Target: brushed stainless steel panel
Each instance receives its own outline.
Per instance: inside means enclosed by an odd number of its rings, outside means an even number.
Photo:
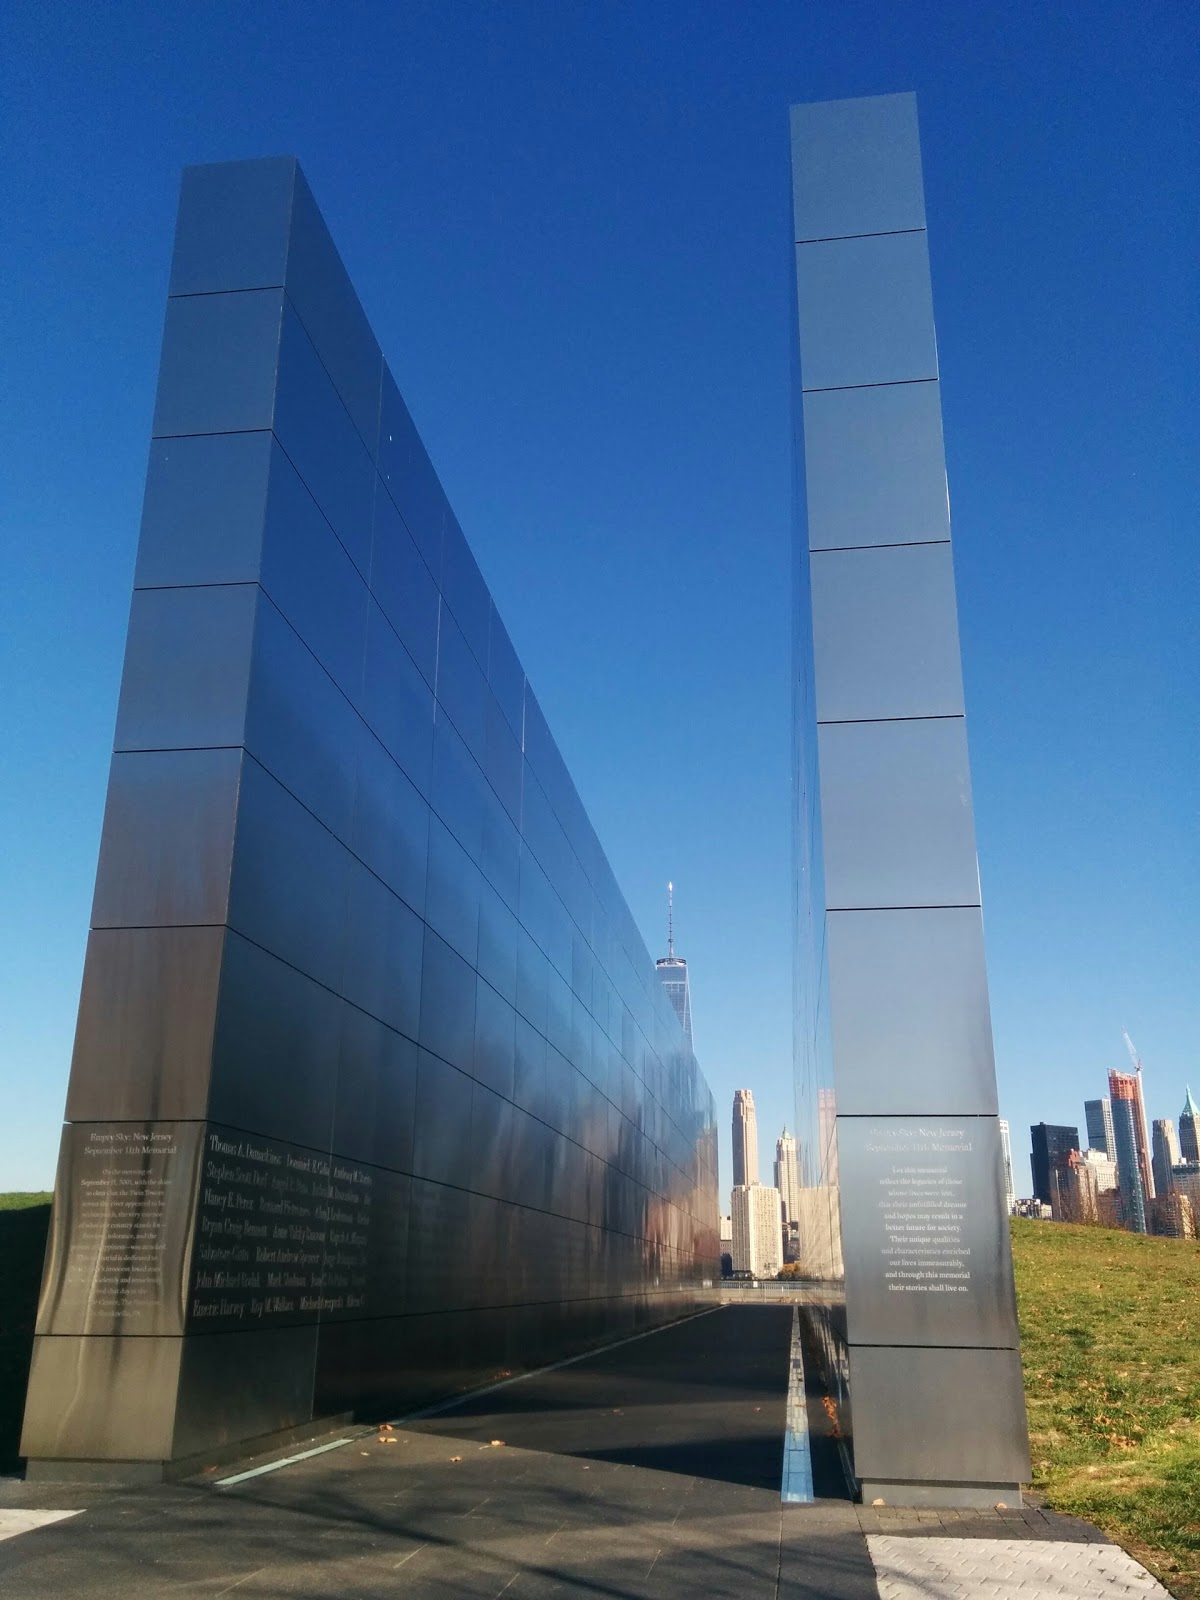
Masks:
[[[381,353],[355,291],[302,172],[296,176],[286,283],[288,294],[325,369],[367,449],[374,454],[378,440],[383,362]]]
[[[439,704],[448,716],[478,764],[484,767],[487,753],[487,703],[489,696],[484,673],[464,634],[444,604],[439,635],[436,687]]]
[[[483,820],[487,785],[482,772],[459,735],[445,715],[439,714],[433,730],[432,774],[429,785],[431,807],[474,862],[478,862],[481,854]]]
[[[427,889],[424,912],[428,925],[467,962],[474,966],[477,957],[479,930],[479,913],[483,884],[478,868],[439,819],[432,815],[430,822]]]
[[[961,715],[964,710],[952,560],[948,543],[892,548],[813,553],[811,567],[816,715],[822,721]]]
[[[845,1114],[963,1113],[990,1115],[998,1111],[981,914],[977,907],[959,909],[937,909],[833,912],[827,918],[830,1007],[837,1106]]]
[[[99,929],[89,935],[65,1116],[70,1121],[203,1119],[207,1109],[212,1051],[225,932],[221,927]]]
[[[213,1120],[251,1133],[259,1133],[311,1148],[328,1149],[332,1123],[343,1004],[334,994],[293,967],[231,931],[226,936],[218,1014],[214,1036],[208,1116]]]
[[[140,927],[223,923],[226,919],[242,753],[233,749],[126,753],[113,755],[105,813],[92,918],[94,927]]]
[[[268,431],[250,433],[205,435],[157,440],[151,445],[134,582],[138,588],[161,586],[256,581],[260,574],[264,524],[273,437]]]
[[[418,1062],[413,1159],[413,1174],[440,1183],[450,1183],[466,1186],[469,1178],[469,1137],[473,1083],[470,1077],[422,1048]]]
[[[412,1185],[406,1301],[409,1312],[453,1311],[478,1302],[478,1291],[460,1262],[459,1250],[469,1238],[471,1196],[463,1189],[414,1178]],[[469,1109],[462,1127],[469,1127]],[[461,1162],[461,1133],[459,1141]]]
[[[427,1049],[469,1074],[473,1065],[475,996],[477,980],[475,970],[430,929],[426,927],[422,964],[422,989],[420,1023],[420,1042]]]
[[[259,591],[243,742],[256,760],[330,830],[345,840],[349,835],[355,795],[356,766],[362,725],[357,713],[325,668],[274,604]]]
[[[523,731],[525,675],[498,611],[492,604],[489,634],[488,681],[518,744],[522,741]]]
[[[472,1090],[470,1129],[465,1164],[458,1179],[475,1192],[500,1198],[509,1195],[512,1176],[514,1107],[509,1101],[476,1081]]]
[[[425,679],[432,687],[436,673],[439,617],[439,598],[436,582],[389,495],[381,492],[375,498],[371,578],[371,592]]]
[[[515,1018],[514,1101],[527,1112],[547,1123],[552,1119],[547,1098],[547,1046],[544,1038],[519,1012]]]
[[[826,902],[830,909],[978,905],[979,891],[965,726],[961,718],[827,725],[818,729]]]
[[[489,691],[486,704],[487,723],[484,768],[488,780],[508,815],[514,822],[518,822],[521,816],[523,773],[523,761],[517,740],[513,735],[497,700]]]
[[[791,109],[792,160],[795,239],[801,241],[925,228],[925,214],[915,94],[905,93],[795,105]]]
[[[446,498],[403,400],[390,373],[385,366],[382,385],[379,460],[380,477],[433,575],[438,578],[441,572],[443,528],[449,513]]]
[[[259,290],[178,298],[168,301],[153,427],[155,437],[258,430],[272,427],[275,414],[275,387],[285,300],[280,289]]]
[[[1017,1347],[1017,1325],[997,1119],[993,1117],[931,1117],[839,1117],[837,1128],[842,1228],[849,1338],[852,1344]]]
[[[273,601],[344,693],[356,706],[362,703],[368,596],[366,584],[288,458],[276,443],[272,451],[265,533],[263,537],[262,584]]]
[[[425,928],[422,919],[366,868],[352,858],[348,867],[345,952],[341,989],[347,1000],[413,1040],[418,1037]]]
[[[183,1341],[172,1455],[182,1458],[302,1424],[312,1419],[313,1386],[318,1329],[315,1325],[189,1336]]]
[[[513,1097],[514,1089],[516,1015],[511,1005],[481,978],[477,981],[476,994],[473,1075],[478,1081],[510,1101]]]
[[[480,975],[512,1005],[516,1002],[517,982],[517,938],[518,926],[515,917],[495,890],[486,881],[481,884],[479,916],[478,967]]]
[[[224,584],[207,587],[135,590],[130,617],[115,739],[116,751],[190,749],[241,745],[244,739],[258,592],[257,584]]]
[[[801,244],[796,247],[801,377],[805,391],[861,385],[929,380],[938,376],[926,236],[919,232]]]
[[[807,500],[808,540],[811,551],[945,540],[951,537],[943,444],[939,384],[923,382],[820,391],[803,395],[804,470]]]
[[[342,1011],[337,1077],[336,1109],[331,1146],[336,1153],[383,1167],[406,1171],[412,1168],[415,1119],[418,1047],[410,1040],[349,1004]]]
[[[115,1461],[157,1461],[170,1460],[183,1341],[177,1337],[43,1336],[35,1337],[20,1451],[30,1459],[69,1459]]]
[[[193,295],[281,286],[285,281],[293,191],[298,167],[293,156],[184,167],[169,290],[170,295]]]
[[[1027,1483],[1031,1477],[1020,1357],[1016,1350],[871,1348],[850,1347],[850,1386],[854,1404],[854,1468],[858,1478],[908,1482],[939,1481],[951,1483]]]
[[[357,741],[355,808],[349,843],[355,854],[411,907],[418,911],[425,905],[430,812],[426,800],[368,727],[360,724]]]
[[[278,379],[274,423],[276,438],[361,574],[369,574],[376,477],[369,448],[353,423],[304,327],[290,304],[285,304],[278,354]]]
[[[451,513],[447,518],[443,540],[441,579],[440,587],[446,603],[480,667],[486,669],[488,658],[489,632],[492,604],[489,592],[457,521]]]
[[[336,992],[341,981],[345,948],[346,900],[351,857],[345,846],[250,756],[246,756],[239,801],[237,837],[229,895],[229,925],[245,937]]]

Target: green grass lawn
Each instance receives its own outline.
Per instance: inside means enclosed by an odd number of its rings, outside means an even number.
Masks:
[[[1016,1219],[1012,1231],[1035,1486],[1050,1507],[1086,1518],[1101,1527],[1153,1570],[1179,1600],[1200,1600],[1200,1242],[1137,1236],[1111,1230]]]

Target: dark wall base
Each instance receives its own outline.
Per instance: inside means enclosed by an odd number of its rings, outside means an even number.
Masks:
[[[1006,1509],[1018,1509],[1024,1504],[1019,1484],[919,1483],[891,1483],[863,1480],[860,1485],[861,1503],[869,1506],[878,1499],[888,1506],[916,1508],[931,1507],[954,1509],[993,1509],[1002,1504]]]

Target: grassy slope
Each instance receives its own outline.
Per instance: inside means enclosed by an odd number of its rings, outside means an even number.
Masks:
[[[1051,1507],[1093,1520],[1150,1567],[1181,1600],[1200,1600],[1200,1242],[1138,1237],[1112,1230],[1013,1220],[1012,1233],[1035,1483]]]

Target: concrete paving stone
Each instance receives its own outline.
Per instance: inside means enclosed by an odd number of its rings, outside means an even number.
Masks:
[[[909,1539],[872,1535],[866,1540],[876,1571],[880,1600],[927,1600],[931,1594],[945,1600],[1028,1600],[1035,1595],[1041,1600],[1170,1600],[1166,1590],[1136,1561],[1116,1545],[1092,1542],[995,1539],[988,1541],[937,1538]]]
[[[875,1573],[864,1539],[854,1525],[835,1531],[809,1523],[800,1535],[790,1531],[799,1519],[787,1518],[780,1550],[778,1600],[878,1600]]]

